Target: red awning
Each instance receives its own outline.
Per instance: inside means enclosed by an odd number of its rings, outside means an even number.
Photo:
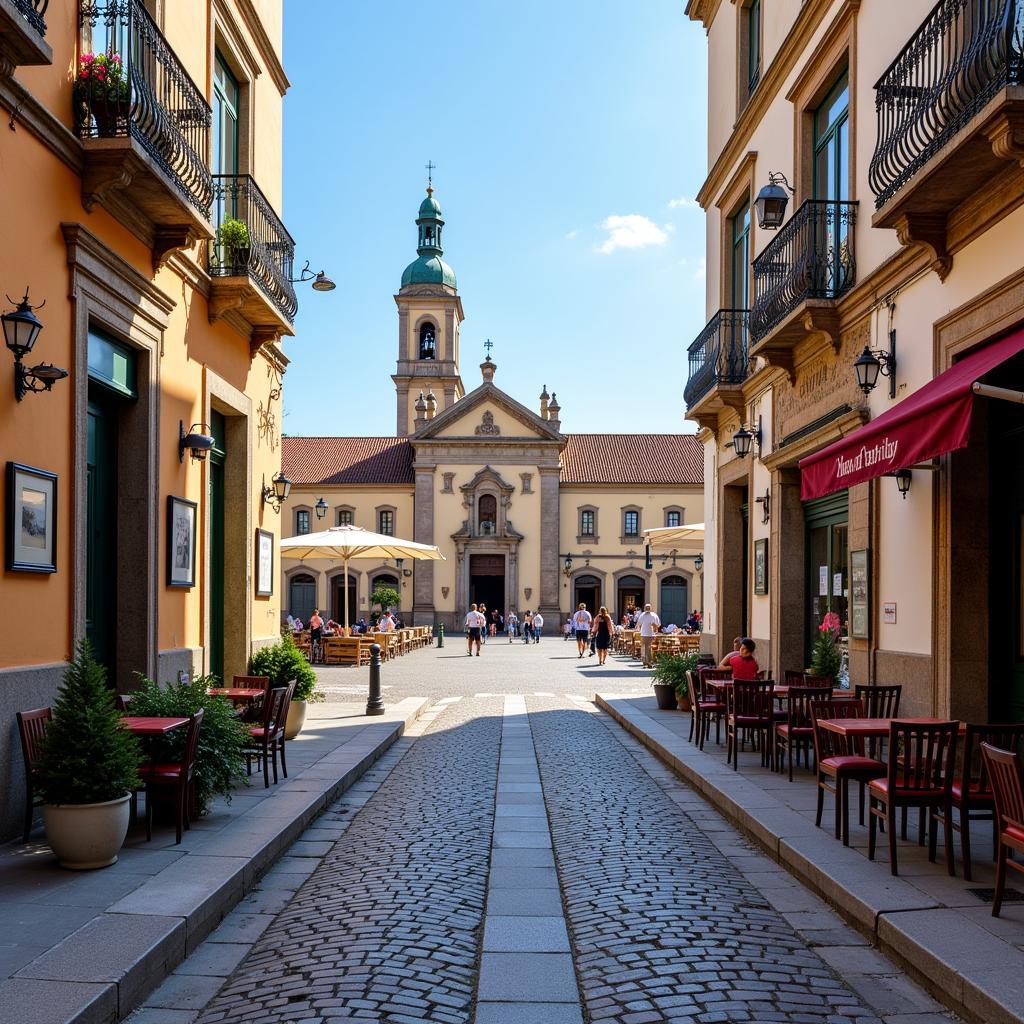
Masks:
[[[800,462],[802,500],[810,500],[899,470],[966,446],[969,442],[974,399],[972,385],[983,376],[1024,349],[1024,330],[1019,330],[966,356],[897,405],[850,434]]]

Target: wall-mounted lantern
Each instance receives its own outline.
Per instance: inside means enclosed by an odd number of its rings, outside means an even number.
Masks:
[[[282,470],[272,478],[272,486],[268,486],[263,478],[261,492],[262,502],[271,506],[275,512],[279,514],[284,501],[289,497],[292,481],[285,476]]]
[[[328,505],[325,499],[321,496],[317,501],[314,506],[317,518],[321,520],[325,518],[328,510]]]
[[[869,394],[876,385],[880,374],[889,378],[889,399],[896,397],[896,330],[889,330],[889,350],[872,350],[869,346],[865,346],[864,350],[854,363],[854,369],[858,385],[864,394]]]
[[[738,458],[744,458],[751,453],[752,446],[756,441],[759,457],[761,453],[763,436],[762,419],[759,415],[756,427],[743,425],[734,433],[731,442]]]
[[[188,452],[191,460],[200,462],[205,461],[207,454],[214,444],[214,437],[202,432],[206,425],[202,423],[193,424],[186,433],[183,422],[179,420],[179,440],[178,444],[179,456],[179,463],[183,463],[186,451]]]
[[[769,174],[768,184],[761,189],[755,201],[755,207],[757,222],[760,228],[770,230],[777,230],[784,220],[790,194],[795,196],[795,191],[783,173],[774,171]]]
[[[40,363],[30,368],[24,367],[23,360],[31,352],[43,326],[34,313],[34,309],[40,309],[45,305],[45,301],[34,308],[29,302],[28,288],[14,311],[0,316],[5,342],[14,357],[15,363],[14,389],[16,400],[20,402],[28,392],[50,391],[55,382],[68,377],[68,371],[49,363]],[[8,302],[15,303],[8,295]]]

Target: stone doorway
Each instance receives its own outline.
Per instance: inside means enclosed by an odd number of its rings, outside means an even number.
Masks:
[[[507,610],[505,606],[506,602],[505,572],[506,564],[504,554],[472,554],[470,558],[469,570],[470,576],[469,594],[471,603],[486,604],[488,616],[492,610],[499,610],[504,614]]]

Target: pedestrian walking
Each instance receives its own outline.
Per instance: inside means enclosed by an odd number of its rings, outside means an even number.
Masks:
[[[528,610],[524,613],[523,624],[523,642],[528,645],[532,637],[533,627],[533,617],[531,612]]]
[[[510,644],[517,635],[518,621],[518,617],[514,611],[510,611],[506,619],[506,627]]]
[[[582,660],[587,644],[592,621],[592,617],[586,608],[586,603],[580,602],[572,620],[578,648],[578,657]]]
[[[476,656],[480,657],[480,651],[482,635],[486,627],[486,618],[479,612],[477,604],[472,603],[465,620],[465,625],[467,636],[468,655],[472,657],[474,644],[476,648]]]
[[[487,641],[487,609],[485,604],[480,603],[478,607],[479,612],[483,618],[481,641],[485,646]]]
[[[539,612],[533,615],[533,635],[535,644],[540,642],[540,641],[544,620],[542,614]]]
[[[614,625],[606,607],[601,606],[594,624],[593,635],[593,643],[596,648],[599,667],[605,664],[614,629]]]
[[[653,639],[661,625],[659,617],[653,612],[650,603],[644,605],[644,610],[637,616],[636,623],[640,631],[641,643],[641,654],[644,667],[649,668],[653,666],[652,649]]]

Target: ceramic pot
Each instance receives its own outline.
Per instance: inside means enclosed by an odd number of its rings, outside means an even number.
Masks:
[[[676,707],[676,695],[675,688],[671,685],[655,683],[654,689],[658,707],[659,710],[674,710]]]
[[[285,725],[285,740],[289,741],[293,739],[300,733],[305,721],[307,709],[307,701],[293,699],[290,703],[287,717]]]
[[[43,818],[47,840],[59,862],[65,868],[83,870],[105,867],[115,863],[127,833],[130,813],[130,796],[126,794],[114,800],[100,803],[73,805],[43,805]]]

